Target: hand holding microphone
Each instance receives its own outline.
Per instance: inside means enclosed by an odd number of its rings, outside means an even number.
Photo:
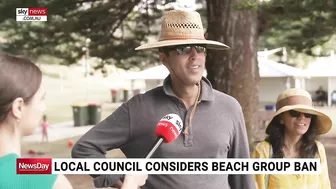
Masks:
[[[121,189],[135,189],[139,188],[139,187],[144,185],[148,177],[148,175],[146,174],[129,174],[130,175],[126,175],[126,176],[123,183],[121,187]]]

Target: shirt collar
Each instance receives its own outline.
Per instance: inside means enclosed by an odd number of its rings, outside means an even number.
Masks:
[[[209,80],[204,77],[202,77],[201,82],[201,88],[200,101],[214,101],[214,97],[213,90],[212,86]],[[163,82],[163,89],[166,95],[177,97],[175,93],[173,92],[171,84],[171,80],[170,75],[168,75]]]

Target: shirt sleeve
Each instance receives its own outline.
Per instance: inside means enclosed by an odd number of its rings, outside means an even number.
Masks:
[[[263,142],[258,143],[254,149],[253,153],[252,154],[252,158],[257,158],[261,159],[266,158],[270,158],[268,157],[269,151],[269,144],[267,142],[263,141]],[[266,175],[264,174],[254,174],[255,181],[257,188],[258,189],[265,189]]]
[[[239,108],[239,111],[236,113],[233,121],[234,125],[234,130],[233,137],[231,141],[231,144],[230,149],[228,153],[228,158],[250,158],[250,154],[248,138],[244,119],[242,110],[243,109]],[[229,175],[229,183],[232,189],[255,189],[255,184],[254,180],[253,175],[249,174],[241,174],[239,175]]]
[[[331,189],[330,181],[329,177],[327,161],[325,149],[322,143],[318,142],[316,142],[318,147],[320,158],[321,159],[320,180],[319,178],[321,185],[320,183],[319,189]]]
[[[114,149],[120,148],[127,143],[130,137],[130,127],[129,108],[127,103],[125,103],[118,108],[109,116],[104,120],[96,125],[81,137],[74,146],[72,150],[72,158],[104,158],[107,151]],[[122,175],[91,175],[94,179],[94,183],[95,187],[109,187],[115,184],[119,180]]]

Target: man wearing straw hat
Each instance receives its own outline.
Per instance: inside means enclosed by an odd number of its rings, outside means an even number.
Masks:
[[[174,142],[161,145],[152,157],[159,158],[250,158],[246,128],[241,107],[235,99],[225,94],[213,89],[209,81],[203,75],[207,49],[220,50],[228,50],[228,46],[222,43],[205,39],[203,27],[199,13],[176,10],[165,12],[162,23],[159,41],[140,46],[135,50],[143,50],[158,49],[160,59],[170,72],[169,76],[165,79],[163,85],[134,97],[120,107],[107,118],[87,132],[77,143],[72,152],[73,157],[97,158],[104,157],[107,150],[120,148],[127,157],[143,157],[147,151],[156,141],[155,130],[157,122],[165,115],[172,113],[178,114],[184,122],[184,128],[182,133]],[[150,189],[255,189],[255,183],[252,175],[228,175],[224,174],[212,175],[203,175],[150,175],[143,188]],[[99,175],[94,178],[95,187],[109,187],[116,183],[120,177],[116,175]]]

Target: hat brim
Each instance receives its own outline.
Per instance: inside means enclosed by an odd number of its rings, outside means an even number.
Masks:
[[[307,113],[311,114],[316,115],[317,119],[316,123],[317,129],[317,134],[319,135],[327,133],[331,129],[332,125],[332,121],[330,117],[322,112],[310,106],[304,105],[293,105],[289,106],[285,106],[276,111],[274,115],[270,121],[266,129],[266,134],[269,134],[270,130],[270,126],[274,124],[271,123],[274,121],[274,118],[284,112],[291,110],[296,110],[300,112]]]
[[[195,44],[205,44],[207,49],[222,50],[226,50],[230,49],[230,47],[222,43],[216,41],[208,40],[190,39],[182,39],[180,40],[169,40],[159,41],[142,45],[136,48],[135,50],[140,50],[153,49],[163,47],[180,45]]]

